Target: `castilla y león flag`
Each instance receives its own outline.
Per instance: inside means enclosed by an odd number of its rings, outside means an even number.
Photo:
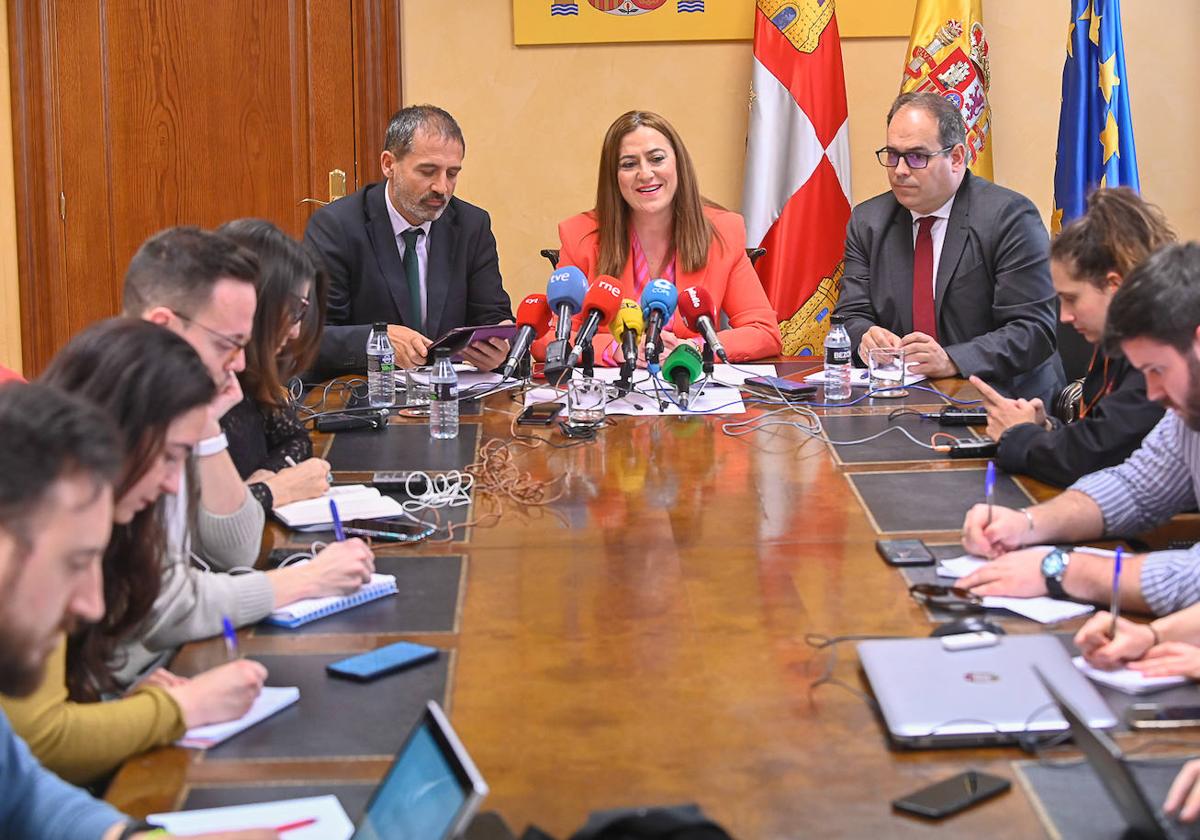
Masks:
[[[840,287],[846,226],[850,215],[850,174],[847,108],[840,42],[832,0],[757,0],[750,119],[743,201],[748,246],[767,250],[755,267],[780,322],[785,355],[819,355]]]

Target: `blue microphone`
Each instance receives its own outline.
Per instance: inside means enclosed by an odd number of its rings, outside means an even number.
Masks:
[[[571,350],[570,339],[572,317],[582,309],[585,296],[588,291],[588,282],[583,272],[575,266],[561,266],[552,273],[547,284],[547,301],[557,317],[554,340],[547,345],[544,372],[547,382],[556,386],[569,376],[571,365],[568,359]]]
[[[673,284],[663,279],[654,279],[644,288],[640,301],[646,325],[644,348],[648,366],[652,371],[658,367],[659,357],[661,351],[660,334],[675,313],[678,296],[677,290]]]

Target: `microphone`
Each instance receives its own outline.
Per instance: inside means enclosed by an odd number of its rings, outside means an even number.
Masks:
[[[713,321],[714,308],[711,297],[705,289],[694,286],[686,289],[679,294],[678,306],[681,317],[688,328],[702,335],[705,341],[715,354],[725,363],[729,363],[726,351],[719,339]]]
[[[547,285],[547,297],[549,305],[557,317],[555,337],[547,346],[544,374],[548,382],[558,385],[570,369],[567,360],[572,317],[581,310],[588,287],[586,278],[581,270],[573,266],[563,266],[552,272]]]
[[[552,314],[545,295],[539,294],[531,294],[524,299],[518,308],[516,321],[518,330],[508,357],[501,372],[503,379],[508,379],[527,354],[534,339],[546,331],[550,325]]]
[[[662,366],[662,372],[663,378],[675,385],[681,407],[687,410],[689,391],[691,384],[698,379],[702,373],[703,363],[701,356],[694,346],[689,343],[681,343],[674,348],[668,356]]]
[[[631,299],[623,299],[616,315],[610,325],[610,331],[615,339],[621,343],[624,360],[622,368],[624,378],[629,379],[636,365],[639,343],[644,330],[644,321],[642,312],[637,302]]]
[[[674,284],[662,279],[654,279],[643,290],[640,302],[646,324],[645,339],[645,352],[648,364],[657,364],[659,354],[661,350],[659,339],[662,328],[668,323],[675,312],[678,294]]]
[[[586,313],[586,317],[576,337],[576,342],[567,361],[567,366],[572,367],[580,361],[585,348],[590,345],[601,323],[608,324],[616,314],[621,302],[621,292],[618,281],[614,278],[606,275],[601,275],[588,291],[583,303],[583,309]]]

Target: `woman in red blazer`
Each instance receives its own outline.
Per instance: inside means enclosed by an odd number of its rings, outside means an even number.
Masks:
[[[643,287],[655,277],[670,280],[681,290],[694,286],[706,288],[717,310],[727,315],[731,327],[718,333],[731,361],[755,360],[780,354],[782,342],[775,313],[745,252],[746,236],[743,217],[705,202],[701,197],[692,161],[679,135],[664,118],[651,112],[631,111],[618,118],[609,128],[602,147],[595,208],[559,223],[560,266],[575,265],[593,282],[600,274],[619,278],[624,297],[639,301]],[[682,341],[703,342],[699,336],[685,326],[677,313],[662,334],[664,356]],[[622,363],[621,349],[607,332],[600,332],[593,343],[597,364],[612,366]],[[548,336],[535,343],[534,354],[543,359]]]

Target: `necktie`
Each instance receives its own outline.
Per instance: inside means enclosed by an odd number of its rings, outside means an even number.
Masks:
[[[421,228],[411,228],[400,233],[405,245],[405,250],[403,262],[408,288],[410,313],[413,321],[408,325],[413,329],[425,334],[425,327],[421,303],[421,294],[419,264],[416,246],[418,239],[424,232]]]
[[[933,247],[931,229],[936,217],[929,216],[918,219],[918,230],[914,250],[912,309],[913,330],[918,332],[922,332],[937,340],[937,331],[934,298],[933,271]]]

